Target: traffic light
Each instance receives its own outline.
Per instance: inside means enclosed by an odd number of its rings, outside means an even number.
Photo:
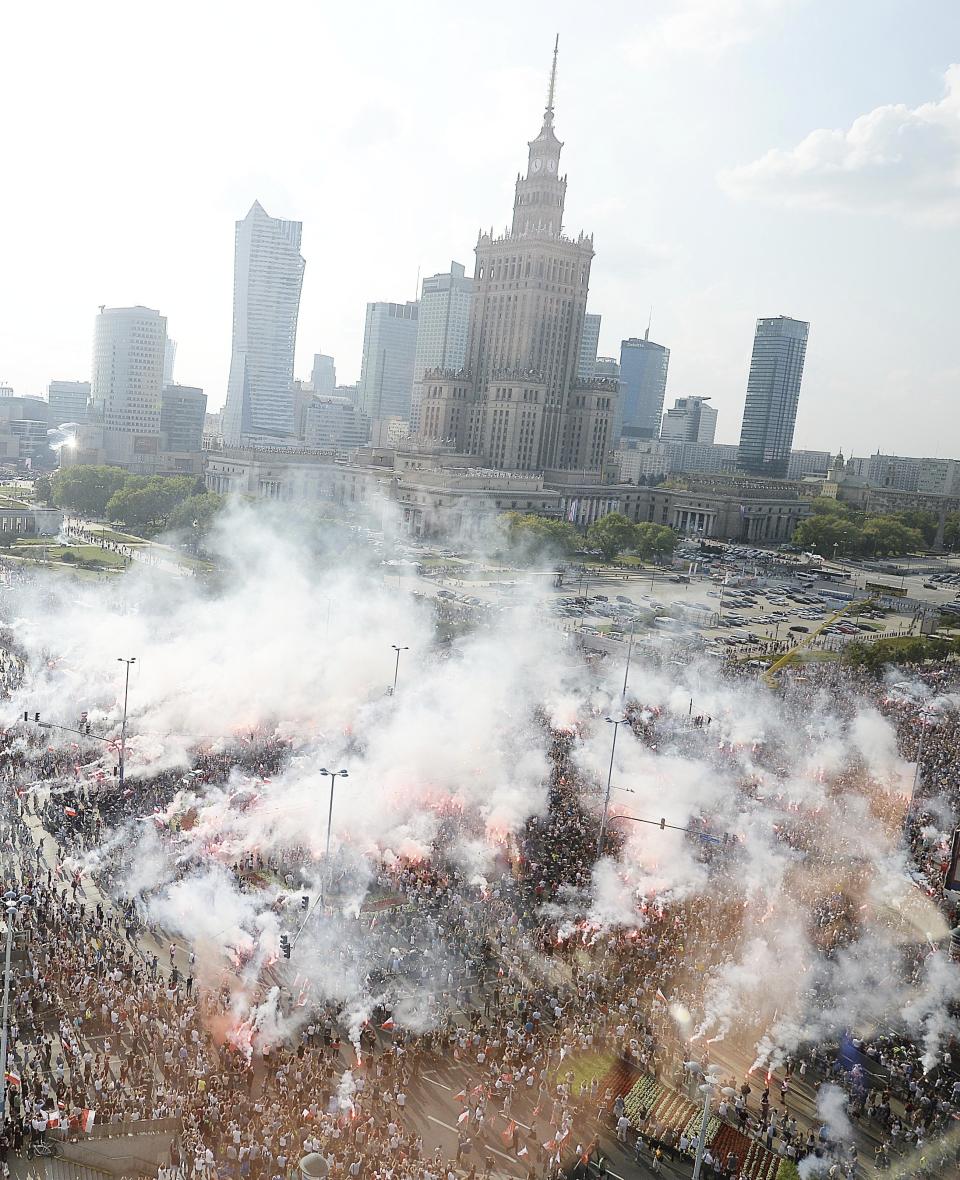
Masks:
[[[308,895],[302,895],[301,900],[301,909],[307,910],[309,906],[309,900],[310,900]]]
[[[26,710],[24,713],[24,723],[29,722],[29,714]]]
[[[34,718],[35,723],[39,723],[40,721],[40,713],[35,711]]]
[[[289,959],[291,954],[291,947],[289,937],[285,934],[280,934],[280,950],[284,959]]]
[[[666,826],[666,819],[662,816],[660,820],[660,825],[659,825],[661,830],[665,830]]]

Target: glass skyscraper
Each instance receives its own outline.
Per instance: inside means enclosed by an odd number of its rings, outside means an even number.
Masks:
[[[424,278],[420,294],[417,338],[413,378],[413,392],[410,416],[411,432],[419,430],[423,390],[423,377],[426,370],[439,369],[455,371],[463,368],[466,360],[470,314],[474,284],[473,278],[466,276],[464,265],[452,261],[449,271]]]
[[[783,316],[757,319],[738,454],[738,466],[743,472],[785,479],[790,458],[810,324]]]
[[[294,357],[300,296],[305,262],[299,253],[302,223],[270,218],[259,203],[255,201],[246,217],[236,223],[232,354],[224,419],[223,437],[227,445],[283,445],[295,436],[293,381]]]
[[[646,439],[659,437],[666,387],[670,353],[669,349],[652,341],[645,335],[644,339],[632,338],[622,341],[620,359],[620,391],[619,436],[625,439]]]

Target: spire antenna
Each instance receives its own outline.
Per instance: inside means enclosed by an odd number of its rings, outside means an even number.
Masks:
[[[547,122],[552,122],[554,107],[556,77],[559,39],[559,34],[556,34],[552,63],[545,114]]]

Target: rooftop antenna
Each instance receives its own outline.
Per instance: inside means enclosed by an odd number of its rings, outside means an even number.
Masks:
[[[647,341],[649,340],[649,336],[652,324],[652,319],[653,305],[651,305],[649,314],[648,319],[648,324],[645,333],[644,340]]]
[[[418,264],[414,298],[414,302],[418,301],[420,297],[420,284],[421,266]]]

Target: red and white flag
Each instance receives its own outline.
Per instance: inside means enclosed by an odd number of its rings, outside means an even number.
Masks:
[[[454,1101],[461,1102],[465,1102],[467,1098],[466,1089],[462,1090],[454,1096]]]
[[[61,1121],[59,1110],[56,1112],[47,1112],[47,1120],[46,1125],[47,1129],[56,1129],[60,1127]]]
[[[517,1152],[518,1158],[525,1158],[528,1154],[528,1149],[526,1145],[522,1145]]]
[[[511,1119],[506,1129],[500,1133],[506,1145],[510,1145],[516,1130],[516,1125],[515,1121]]]
[[[390,1031],[395,1028],[395,1024],[392,1019],[388,1019],[381,1024],[380,1028],[385,1031]]]
[[[78,813],[74,808],[67,806],[66,805],[63,809],[65,815],[69,817],[76,817]]]
[[[91,1109],[82,1109],[80,1117],[80,1127],[86,1133],[90,1133],[94,1125],[96,1116],[96,1111]]]
[[[7,1084],[14,1087],[21,1087],[21,1079],[19,1074],[11,1071],[6,1071],[4,1076]]]
[[[464,1110],[459,1114],[457,1121],[458,1125],[463,1123],[470,1118],[470,1110]]]

